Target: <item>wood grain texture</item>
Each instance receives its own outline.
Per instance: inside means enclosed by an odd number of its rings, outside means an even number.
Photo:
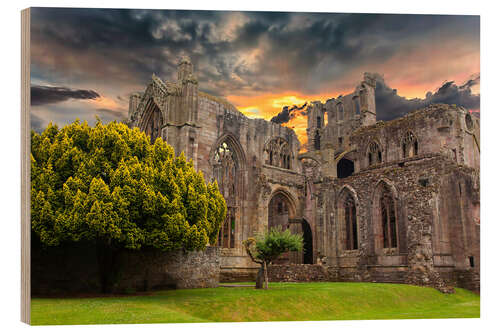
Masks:
[[[30,325],[31,304],[30,257],[30,160],[30,61],[30,8],[21,11],[21,14],[21,79],[21,321]]]

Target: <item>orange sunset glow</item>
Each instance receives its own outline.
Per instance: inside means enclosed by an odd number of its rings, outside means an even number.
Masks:
[[[250,118],[261,118],[269,120],[279,112],[285,106],[291,106],[295,105],[300,106],[307,102],[316,101],[324,102],[333,96],[324,94],[318,95],[306,96],[296,92],[290,92],[278,95],[272,94],[248,97],[249,96],[226,96],[227,100],[237,107],[237,109]],[[303,143],[307,141],[306,131],[307,125],[307,118],[303,116],[298,116],[291,119],[286,125],[288,127],[294,130],[298,137],[300,142]]]

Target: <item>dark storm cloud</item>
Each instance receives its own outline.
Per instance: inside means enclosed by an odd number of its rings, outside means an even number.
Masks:
[[[378,75],[377,79],[375,96],[377,112],[377,119],[382,120],[391,120],[403,116],[409,112],[433,104],[441,103],[448,104],[454,104],[463,107],[467,109],[476,110],[480,108],[480,95],[471,93],[471,87],[479,83],[480,78],[479,75],[469,80],[465,84],[458,86],[452,81],[447,81],[433,93],[428,91],[425,99],[413,98],[415,99],[408,99],[402,96],[398,95],[397,90],[390,87],[386,84],[382,76]]]
[[[304,110],[308,103],[307,102],[300,106],[294,105],[290,108],[287,106],[283,107],[282,111],[272,118],[271,121],[280,124],[286,123],[290,121],[292,119],[299,115],[304,115],[306,114]]]
[[[182,54],[190,55],[196,67],[202,89],[221,96],[239,93],[250,93],[279,88],[310,93],[335,77],[345,75],[357,67],[386,60],[398,52],[403,44],[438,32],[443,39],[449,32],[477,36],[479,32],[479,17],[469,16],[412,15],[245,12],[86,9],[35,8],[32,21],[33,42],[59,59],[57,71],[75,71],[79,65],[81,74],[119,82],[123,80],[137,84],[144,84],[153,72],[164,78],[173,78],[177,61]],[[261,53],[252,61],[247,61],[246,56],[258,48]],[[43,59],[33,58],[38,73],[43,66]],[[75,61],[67,61],[68,56]],[[48,75],[48,70],[40,75]]]
[[[386,84],[384,78],[379,74],[375,74],[376,78],[375,100],[378,120],[387,121],[401,117],[412,111],[428,106],[428,105],[441,103],[460,106],[470,110],[480,110],[480,94],[472,94],[471,87],[480,83],[480,76],[478,75],[470,79],[462,85],[458,86],[452,81],[447,81],[433,93],[427,91],[426,98],[422,99],[418,98],[408,99],[403,96],[398,95],[397,90],[390,87]],[[281,112],[280,112],[270,120],[273,122],[282,124],[287,123],[298,115],[305,115],[304,109],[307,103],[299,107],[295,105],[292,107],[284,106]],[[480,112],[474,112],[478,117]]]
[[[57,103],[65,101],[71,99],[95,99],[101,97],[98,93],[92,90],[73,90],[69,88],[65,87],[57,87],[45,86],[31,85],[31,105],[34,106]]]

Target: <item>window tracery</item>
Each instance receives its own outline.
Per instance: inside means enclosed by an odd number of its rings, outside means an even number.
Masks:
[[[374,165],[380,163],[382,163],[382,152],[380,148],[380,147],[376,141],[373,141],[369,143],[367,155],[368,157],[368,164],[369,166]]]
[[[231,145],[224,140],[215,151],[213,156],[214,164],[214,176],[217,181],[220,191],[226,201],[227,209],[226,219],[221,227],[219,234],[219,246],[226,248],[234,248],[235,246],[236,218],[238,189],[237,187],[238,173],[238,165],[235,152]]]
[[[267,153],[267,158],[265,162],[266,164],[283,168],[287,169],[291,169],[291,165],[292,155],[290,147],[287,141],[280,137],[278,137],[273,139],[266,145],[265,150],[266,155]]]
[[[381,213],[380,211],[382,229],[383,239],[383,248],[398,248],[397,231],[397,225],[395,211],[395,203],[392,194],[388,188],[384,185],[380,198],[380,205]]]
[[[343,203],[344,216],[345,232],[345,250],[353,250],[358,249],[358,236],[357,231],[356,208],[354,199],[351,194],[348,194],[346,198]]]

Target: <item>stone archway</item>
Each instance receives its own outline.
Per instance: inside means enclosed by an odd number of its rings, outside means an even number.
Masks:
[[[273,262],[276,264],[313,264],[313,236],[311,228],[308,222],[304,219],[296,217],[296,204],[292,196],[287,191],[279,190],[272,195],[268,205],[268,231],[272,228],[278,228],[282,230],[289,229],[294,234],[302,234],[304,241],[303,252],[289,252],[282,255],[282,256]]]
[[[282,230],[289,229],[290,225],[290,221],[289,220],[294,218],[295,212],[295,208],[292,201],[288,196],[288,195],[281,191],[277,191],[279,192],[274,193],[269,203],[268,208],[268,231],[272,228],[279,228]]]

